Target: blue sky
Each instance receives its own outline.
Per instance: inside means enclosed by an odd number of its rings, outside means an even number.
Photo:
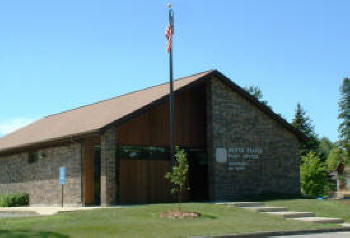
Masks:
[[[167,1],[154,0],[150,1],[79,1],[14,0],[1,2],[0,8],[0,136],[37,118],[163,82],[168,81],[168,56],[165,52],[165,42],[164,31],[167,24]],[[240,0],[201,1],[174,0],[175,20],[174,55],[174,64],[175,76],[179,77],[210,69],[217,69],[241,86],[256,85],[262,89],[265,98],[277,113],[281,114],[290,121],[293,117],[297,101],[301,103],[313,121],[318,134],[337,141],[339,87],[343,77],[350,77],[350,28],[349,1],[303,0],[284,1]]]

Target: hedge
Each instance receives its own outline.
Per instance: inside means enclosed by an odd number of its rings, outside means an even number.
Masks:
[[[28,206],[29,204],[29,194],[27,193],[14,193],[12,194],[0,194],[0,207],[13,207],[24,206]]]

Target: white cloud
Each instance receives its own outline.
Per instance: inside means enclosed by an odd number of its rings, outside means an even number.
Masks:
[[[16,119],[15,119],[3,121],[0,122],[0,136],[2,136],[8,134],[33,122],[34,120],[35,119],[23,118],[18,118]]]

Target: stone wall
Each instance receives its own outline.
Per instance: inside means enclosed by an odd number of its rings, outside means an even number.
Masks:
[[[0,193],[27,192],[30,194],[30,206],[61,206],[61,186],[58,181],[59,172],[58,171],[60,166],[66,166],[66,184],[64,187],[64,206],[81,206],[82,202],[81,181],[81,144],[74,143],[69,145],[49,148],[37,151],[44,156],[39,156],[37,161],[33,163],[28,162],[29,153],[21,153],[8,156],[0,156]]]
[[[298,155],[298,140],[296,136],[257,107],[234,91],[227,85],[223,82],[217,79],[212,79],[207,86],[208,139],[209,169],[209,190],[211,200],[228,200],[245,196],[265,194],[300,194],[299,158]]]
[[[112,205],[116,203],[116,173],[117,167],[115,155],[116,144],[115,139],[116,131],[115,127],[111,127],[106,129],[104,133],[101,137],[101,206],[105,206]]]

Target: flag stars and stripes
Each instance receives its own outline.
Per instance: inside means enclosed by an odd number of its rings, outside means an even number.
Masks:
[[[174,34],[173,27],[169,24],[165,32],[165,35],[167,39],[166,49],[168,53],[169,53],[172,47],[172,35]]]

